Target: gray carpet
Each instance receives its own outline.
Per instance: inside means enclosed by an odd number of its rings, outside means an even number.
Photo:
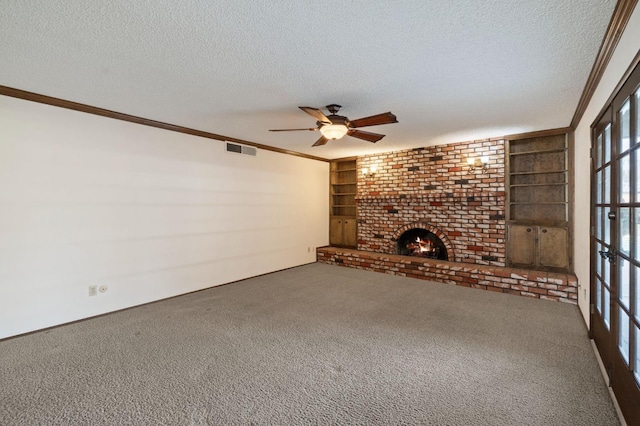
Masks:
[[[202,425],[376,424],[479,425],[614,425],[619,423],[576,306],[568,305],[320,264],[312,264],[0,342],[0,424],[5,425],[136,425],[145,424]]]

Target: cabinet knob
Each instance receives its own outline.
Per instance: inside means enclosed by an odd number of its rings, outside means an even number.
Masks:
[[[547,229],[542,229],[543,234],[544,233],[547,233]]]
[[[527,232],[531,232],[533,230],[531,228],[527,228]]]

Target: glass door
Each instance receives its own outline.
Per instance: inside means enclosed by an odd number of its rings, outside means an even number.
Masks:
[[[611,375],[611,354],[612,342],[611,327],[612,323],[611,306],[613,279],[613,271],[612,264],[615,258],[612,240],[611,223],[616,214],[612,210],[612,135],[612,126],[611,111],[609,110],[595,128],[593,152],[594,169],[593,188],[593,197],[594,205],[592,217],[593,224],[592,265],[592,295],[591,299],[594,306],[591,317],[591,334],[595,341],[610,378]]]
[[[594,129],[593,205],[592,284],[592,299],[591,332],[610,379],[610,383],[628,424],[640,424],[640,68],[636,68],[614,99],[610,107]]]

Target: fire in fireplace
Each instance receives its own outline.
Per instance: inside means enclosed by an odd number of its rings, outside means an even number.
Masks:
[[[397,254],[411,256],[444,260],[448,260],[448,256],[446,248],[443,242],[433,233],[425,229],[415,228],[406,231],[397,239]]]

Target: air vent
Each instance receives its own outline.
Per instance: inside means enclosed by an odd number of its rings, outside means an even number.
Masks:
[[[226,143],[226,151],[229,152],[248,155],[252,156],[256,156],[257,154],[257,149],[253,147],[245,146],[237,144],[230,143]]]
[[[242,146],[242,153],[247,155],[256,156],[257,152],[257,149],[254,147]]]
[[[227,142],[226,147],[227,152],[242,153],[242,147],[243,146],[230,143],[228,143]]]

